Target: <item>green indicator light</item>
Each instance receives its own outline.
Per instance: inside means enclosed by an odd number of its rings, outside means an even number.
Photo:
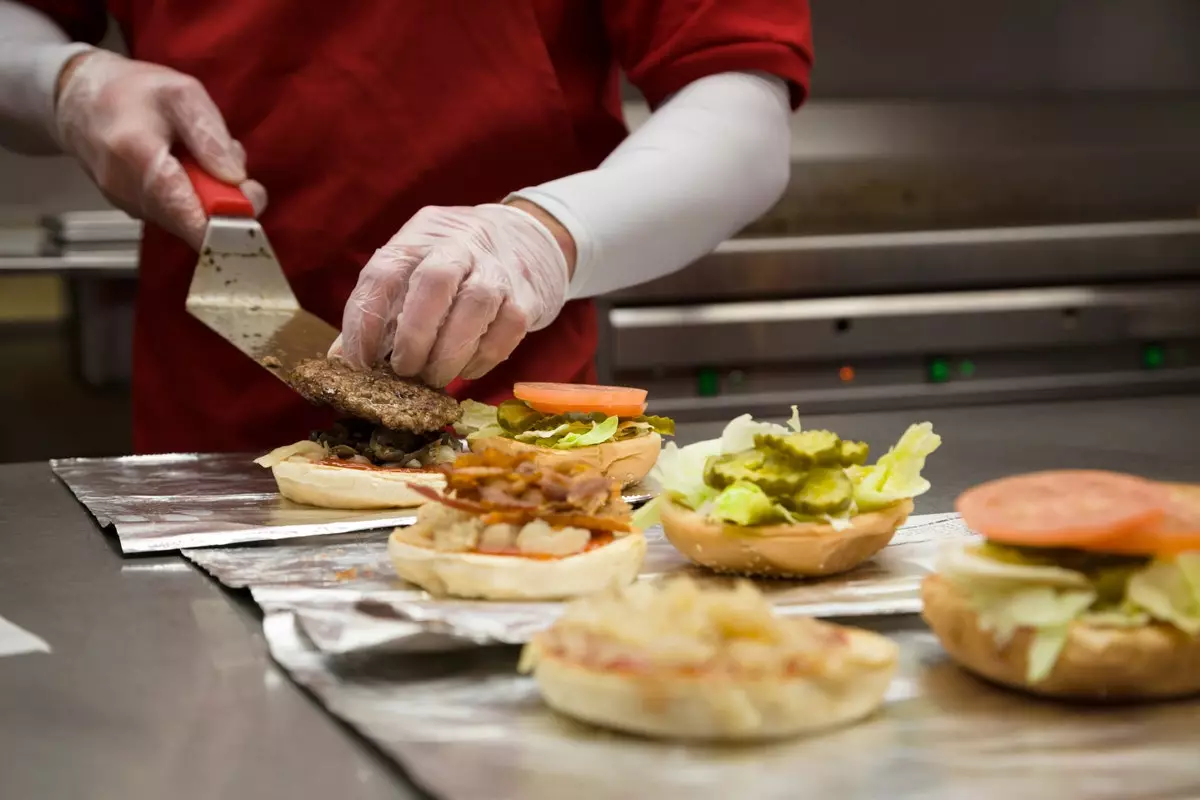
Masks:
[[[935,358],[928,361],[927,372],[928,381],[935,383],[943,383],[949,380],[951,371],[949,363],[945,358]]]
[[[1143,346],[1141,359],[1143,368],[1151,370],[1160,368],[1165,365],[1166,357],[1164,349],[1161,345],[1152,344]]]
[[[959,362],[959,374],[965,378],[971,378],[975,374],[976,368],[974,362],[968,359],[965,359]]]
[[[719,377],[717,371],[709,368],[699,370],[697,377],[697,394],[701,397],[716,397],[719,393]]]

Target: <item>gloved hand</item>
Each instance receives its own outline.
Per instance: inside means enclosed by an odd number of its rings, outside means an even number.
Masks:
[[[530,212],[506,205],[484,205],[473,207],[426,207],[413,216],[389,242],[374,254],[362,271],[345,308],[342,333],[329,352],[362,370],[390,358],[392,368],[400,376],[418,376],[433,386],[444,386],[457,377],[474,380],[507,358],[527,333],[544,328],[555,319],[565,304],[573,246],[564,228],[558,236]]]
[[[198,249],[203,239],[206,217],[180,162],[169,152],[173,142],[180,141],[204,169],[219,179],[240,186],[259,213],[266,206],[266,193],[261,184],[247,179],[244,150],[230,135],[221,114],[199,81],[173,70],[98,50],[75,57],[63,70],[55,113],[58,137],[64,150],[75,156],[109,201],[132,216],[158,224]]]

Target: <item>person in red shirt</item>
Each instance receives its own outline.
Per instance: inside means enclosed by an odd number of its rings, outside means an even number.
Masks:
[[[174,153],[184,146],[213,175],[240,188],[252,200],[302,305],[343,330],[332,351],[360,369],[381,362],[463,396],[496,403],[520,380],[593,381],[598,322],[590,297],[662,276],[693,261],[771,207],[787,185],[790,147],[789,115],[806,96],[812,59],[808,3],[804,0],[527,0],[425,3],[234,0],[0,0],[0,143],[23,152],[64,152],[73,155],[114,205],[145,221],[134,346],[134,433],[137,452],[249,450],[294,440],[330,420],[187,314],[184,303],[205,218]],[[649,121],[630,136],[623,121],[619,79],[622,70],[654,109]],[[129,58],[91,48],[105,33],[109,13],[129,46]]]

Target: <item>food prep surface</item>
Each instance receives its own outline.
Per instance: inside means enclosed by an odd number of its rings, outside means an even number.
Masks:
[[[177,556],[125,558],[44,464],[0,466],[0,614],[46,640],[54,652],[0,659],[0,797],[204,798],[217,796],[375,798],[421,796],[394,765],[328,715],[275,666],[267,653],[258,612],[243,596],[227,593]],[[935,410],[928,414],[945,443],[926,471],[934,489],[918,501],[917,514],[950,511],[956,495],[969,486],[994,477],[1036,469],[1072,467],[1120,469],[1153,478],[1200,482],[1200,396],[1121,401]],[[801,417],[806,427],[826,427],[883,448],[923,415],[904,412],[836,417]],[[718,435],[724,423],[680,425],[682,443]],[[915,617],[879,622],[880,629],[917,628]]]

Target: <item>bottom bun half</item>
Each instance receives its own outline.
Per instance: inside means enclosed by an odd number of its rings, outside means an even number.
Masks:
[[[588,595],[605,589],[615,583],[629,584],[637,577],[646,553],[647,545],[644,535],[633,533],[586,552],[560,558],[540,559],[518,556],[440,551],[403,542],[395,533],[389,539],[388,554],[399,577],[437,595],[494,600],[555,600]]]
[[[911,500],[904,500],[881,510],[852,517],[848,528],[837,530],[827,523],[809,523],[746,527],[710,521],[705,516],[666,499],[661,506],[661,520],[666,538],[689,559],[714,571],[746,575],[776,577],[817,577],[846,572],[868,560],[887,545],[914,508]]]
[[[556,450],[501,437],[488,437],[471,441],[470,446],[473,451],[480,452],[486,449],[493,449],[509,454],[533,453],[537,462],[547,465],[575,462],[584,462],[599,469],[609,478],[619,480],[624,488],[637,483],[646,477],[655,464],[661,451],[662,444],[661,435],[654,433],[630,439],[567,450]]]
[[[358,510],[417,507],[425,503],[426,498],[410,489],[412,483],[440,491],[446,486],[445,477],[438,472],[412,471],[391,471],[379,469],[362,469],[333,466],[300,459],[280,461],[272,469],[280,494],[293,502],[324,508]]]
[[[739,677],[668,672],[658,674],[596,669],[543,651],[533,673],[546,704],[560,713],[591,724],[649,737],[684,740],[732,741],[772,739],[820,731],[851,723],[872,714],[882,703],[896,670],[896,645],[875,633],[847,628],[851,647],[861,656],[856,666],[835,682],[821,677],[791,676]]]
[[[1029,630],[1018,631],[1006,645],[997,644],[992,633],[981,628],[967,592],[940,576],[930,575],[922,584],[923,617],[950,656],[966,669],[990,681],[1041,696],[1066,699],[1126,701],[1175,698],[1200,693],[1200,637],[1190,636],[1168,625],[1152,624],[1134,628],[1102,627],[1073,622],[1067,642],[1048,678],[1034,685],[1026,679],[1027,660],[1033,637]]]

